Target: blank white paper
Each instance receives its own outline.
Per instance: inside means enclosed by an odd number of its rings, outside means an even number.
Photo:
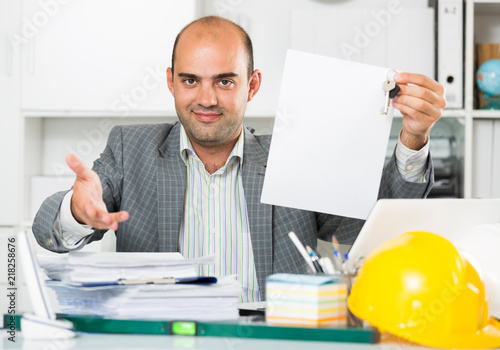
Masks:
[[[380,111],[386,101],[382,85],[391,69],[296,51],[289,50],[286,58],[279,101],[261,200],[264,203],[337,215],[366,219],[377,198],[391,126],[393,111],[391,106],[387,115],[381,115]]]

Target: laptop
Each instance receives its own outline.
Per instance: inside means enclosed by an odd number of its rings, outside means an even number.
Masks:
[[[350,272],[355,266],[357,261],[361,262],[361,258],[365,258],[379,245],[403,233],[411,231],[425,231],[434,233],[444,237],[454,242],[469,230],[480,225],[500,223],[500,199],[468,199],[445,198],[441,199],[382,199],[377,201],[369,216],[350,250],[347,266]]]
[[[33,312],[23,314],[21,321],[21,327],[24,339],[50,339],[48,340],[72,338],[75,334],[73,324],[66,320],[57,320],[49,299],[44,280],[33,248],[26,232],[22,231],[17,236],[17,240],[19,256],[19,263],[24,274],[30,300],[33,308]]]

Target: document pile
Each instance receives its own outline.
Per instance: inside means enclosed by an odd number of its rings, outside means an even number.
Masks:
[[[266,281],[266,294],[267,298],[266,309],[266,320],[267,324],[294,326],[306,326],[310,327],[331,326],[346,326],[347,304],[346,306],[347,286],[343,279],[335,276],[313,275],[274,274],[268,277]]]
[[[112,318],[179,320],[225,320],[238,318],[237,304],[241,294],[241,285],[231,276],[217,279],[213,277],[197,277],[196,268],[202,264],[212,264],[216,262],[213,256],[185,260],[179,253],[102,253],[72,252],[65,256],[38,256],[40,265],[50,279],[46,284],[55,291],[59,304],[60,313],[77,315],[89,315]]]

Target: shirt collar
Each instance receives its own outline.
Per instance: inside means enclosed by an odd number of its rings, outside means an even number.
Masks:
[[[180,155],[187,167],[188,161],[189,156],[199,159],[195,152],[187,135],[183,126],[181,124],[180,141]],[[240,166],[243,160],[244,134],[245,126],[243,126],[242,130],[238,139],[225,164],[226,165],[235,157],[239,158]]]

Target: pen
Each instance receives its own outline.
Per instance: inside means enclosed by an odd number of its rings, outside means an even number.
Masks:
[[[332,238],[332,242],[334,253],[334,262],[341,273],[344,271],[342,259],[341,254],[339,248],[339,243],[336,237],[334,235]]]
[[[311,260],[317,272],[322,273],[324,273],[324,271],[321,266],[319,262],[319,258],[318,256],[310,246],[306,245],[306,249],[309,254]]]
[[[344,257],[343,266],[344,271],[347,275],[347,273],[351,273],[352,272],[348,271],[348,253],[345,253],[343,257]]]
[[[306,250],[296,235],[293,231],[289,231],[289,236],[292,241],[311,269],[314,273],[318,272],[313,264],[311,259],[308,254]]]
[[[329,274],[335,274],[336,272],[334,267],[330,258],[326,257],[322,257],[321,259],[320,257],[319,263],[324,271]],[[339,272],[340,274],[340,271]]]

